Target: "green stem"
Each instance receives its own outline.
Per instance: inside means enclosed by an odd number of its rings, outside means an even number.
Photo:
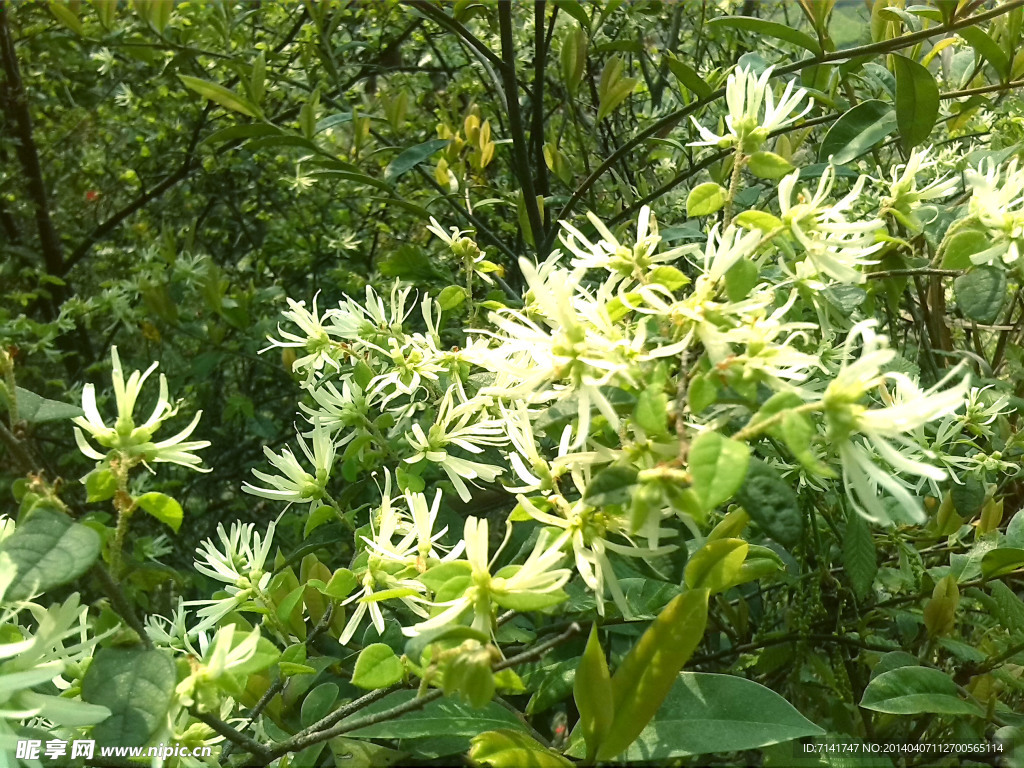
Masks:
[[[738,191],[743,166],[747,159],[740,146],[737,146],[734,156],[729,189],[723,211],[723,229],[728,228],[732,220],[732,216],[735,197]]]

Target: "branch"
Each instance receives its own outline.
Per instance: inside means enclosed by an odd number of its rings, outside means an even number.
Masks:
[[[21,441],[0,420],[0,440],[8,449],[19,469],[24,474],[40,471],[42,468],[41,464],[33,458]]]
[[[498,10],[502,55],[505,65],[502,72],[512,136],[512,151],[514,171],[519,181],[538,259],[542,261],[550,249],[538,205],[527,153],[527,141],[520,108],[518,86],[515,68],[515,52],[512,23],[511,0],[498,0]]]
[[[33,204],[40,241],[40,246],[46,270],[50,275],[59,276],[64,274],[61,243],[52,220],[43,176],[36,145],[33,138],[32,121],[9,23],[10,5],[4,0],[0,0],[0,57],[5,74],[4,90],[6,91],[5,108],[10,111],[17,141],[17,154],[24,173],[27,190]],[[51,290],[60,298],[67,294],[66,286],[58,285]]]
[[[334,712],[325,719],[335,720],[337,725],[311,733],[309,728],[281,743],[266,750],[261,756],[263,765],[289,752],[296,752],[336,736],[400,717],[411,712],[420,710],[443,695],[443,689],[435,689],[390,709],[353,720],[337,722],[345,716]],[[580,625],[574,622],[561,634],[522,653],[493,665],[493,671],[497,672],[539,658],[555,647],[563,643],[581,631]],[[344,709],[362,708],[398,689],[397,685],[390,688],[374,691],[349,704]],[[311,729],[321,725],[317,722]]]
[[[153,645],[142,623],[121,588],[100,561],[93,566],[93,571],[103,587],[115,611],[139,637],[142,644],[148,649],[152,649]]]
[[[205,713],[193,713],[194,716],[207,725],[224,738],[260,758],[269,758],[270,751],[256,740],[237,730],[218,718]]]

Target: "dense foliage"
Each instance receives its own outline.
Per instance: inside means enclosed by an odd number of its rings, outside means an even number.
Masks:
[[[0,3],[0,374],[0,522],[0,756],[5,764],[352,766],[465,762],[496,767],[635,762],[782,766],[1024,764],[1024,512],[1020,512],[1024,211],[1023,0],[844,3],[505,2],[176,3],[172,0]],[[105,747],[174,747],[136,760]]]

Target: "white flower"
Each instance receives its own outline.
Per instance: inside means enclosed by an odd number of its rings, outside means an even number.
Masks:
[[[657,253],[656,249],[661,240],[656,221],[649,206],[644,205],[639,213],[635,243],[631,248],[620,244],[609,229],[592,213],[588,212],[587,216],[602,238],[596,243],[592,243],[577,229],[567,222],[560,222],[563,230],[560,240],[575,257],[572,261],[572,266],[578,270],[602,269],[610,273],[611,286],[624,279],[630,282],[640,279],[650,271],[655,265],[671,261],[686,251],[688,247],[680,247]]]
[[[83,429],[102,446],[117,454],[144,462],[163,462],[179,464],[202,472],[211,471],[198,466],[202,460],[192,452],[210,446],[208,441],[186,441],[198,424],[203,411],[198,411],[190,424],[176,435],[155,443],[151,440],[163,423],[177,413],[178,408],[169,402],[166,378],[161,374],[159,378],[159,394],[156,405],[150,415],[142,424],[136,425],[132,415],[143,384],[159,364],[155,362],[144,372],[134,371],[125,382],[116,346],[111,348],[112,366],[112,377],[117,414],[113,427],[107,426],[98,410],[94,384],[88,383],[83,387],[83,415],[73,419],[76,442],[83,455],[101,461],[110,457],[98,451],[89,444],[82,432]]]
[[[922,227],[914,212],[922,202],[948,196],[959,184],[959,180],[954,174],[943,178],[937,177],[920,188],[918,186],[918,175],[937,166],[938,160],[929,157],[932,147],[913,150],[906,163],[894,165],[891,170],[892,180],[889,184],[888,196],[884,197],[881,202],[883,211],[889,209],[900,217],[903,222],[918,230]]]
[[[888,348],[886,338],[874,332],[875,320],[857,323],[850,332],[844,345],[849,359],[852,347],[860,340],[863,347],[858,358],[844,360],[836,376],[826,389],[823,401],[830,443],[838,450],[843,471],[844,484],[857,511],[872,522],[887,524],[895,522],[879,498],[877,487],[883,488],[899,502],[908,520],[917,523],[923,522],[924,514],[919,502],[908,490],[908,484],[890,470],[885,470],[874,461],[873,453],[899,472],[936,481],[946,478],[945,471],[923,460],[931,457],[908,435],[923,425],[954,412],[962,405],[969,386],[969,377],[965,376],[959,383],[947,389],[942,388],[956,371],[925,392],[905,375],[897,372],[883,372],[882,367],[895,359],[895,352]],[[888,404],[882,408],[870,409],[859,403],[872,389],[881,389]],[[886,389],[887,382],[895,383],[895,394]]]
[[[0,643],[0,741],[5,741],[11,732],[5,721],[20,721],[34,717],[41,717],[57,725],[68,727],[93,725],[111,716],[108,708],[36,689],[66,691],[72,684],[61,676],[68,665],[80,663],[90,656],[100,637],[89,638],[86,624],[87,606],[81,606],[76,592],[63,602],[44,607],[32,602],[6,603],[0,614],[0,629],[3,639]],[[5,552],[0,557],[0,602],[4,597],[16,574],[16,567]],[[22,609],[31,613],[30,627],[19,626],[17,619]]]
[[[758,149],[771,132],[790,125],[807,113],[813,104],[809,101],[799,113],[792,114],[798,109],[806,94],[803,89],[794,90],[794,80],[789,80],[777,105],[769,82],[774,68],[768,67],[759,78],[748,68],[740,67],[729,76],[726,87],[726,98],[728,109],[726,120],[727,132],[720,137],[699,124],[695,118],[690,117],[701,136],[701,141],[690,142],[690,146],[707,146],[726,147],[739,145],[746,154],[751,154]]]
[[[255,656],[260,638],[260,629],[256,627],[240,641],[235,644],[234,637],[237,626],[229,624],[218,630],[211,644],[204,635],[200,637],[201,658],[189,676],[177,685],[176,693],[183,706],[192,706],[198,703],[200,709],[204,709],[203,687],[209,688],[230,671],[245,664]]]
[[[811,231],[825,235],[837,235],[847,238],[847,242],[867,246],[874,244],[874,233],[884,226],[884,222],[876,218],[860,221],[849,221],[847,213],[860,198],[867,176],[861,176],[846,195],[838,201],[830,201],[830,195],[836,179],[836,168],[830,165],[823,171],[814,195],[810,195],[806,189],[794,195],[800,174],[799,170],[788,175],[779,182],[778,193],[781,218],[790,229],[805,235]]]
[[[476,399],[455,405],[453,389],[448,389],[442,397],[434,424],[425,432],[417,422],[412,424],[406,439],[415,453],[404,460],[413,464],[425,460],[438,464],[450,479],[463,501],[469,501],[472,495],[463,479],[493,482],[502,472],[501,468],[486,463],[469,460],[452,455],[451,448],[456,447],[474,454],[481,454],[484,449],[480,446],[493,446],[505,443],[502,425],[499,420],[480,417],[485,400]]]
[[[532,551],[522,566],[508,566],[492,576],[490,572],[493,562],[488,560],[489,549],[487,520],[470,517],[465,521],[464,536],[467,568],[472,578],[463,596],[436,605],[444,610],[426,621],[403,629],[403,635],[412,636],[459,621],[466,614],[473,611],[472,627],[482,633],[493,634],[494,606],[513,607],[518,600],[529,600],[537,605],[553,605],[565,598],[560,589],[571,576],[571,571],[555,567],[564,558],[560,550],[566,539],[564,535],[553,541],[540,535]]]
[[[221,549],[210,540],[205,541],[196,552],[200,556],[195,562],[195,569],[211,578],[224,583],[228,598],[189,601],[182,606],[201,606],[198,615],[201,620],[188,634],[195,636],[214,626],[228,614],[242,607],[253,598],[261,598],[272,577],[272,573],[264,570],[275,531],[275,523],[271,522],[263,536],[255,532],[255,525],[235,522],[228,533],[221,524],[217,532],[221,542]]]
[[[313,474],[306,471],[287,446],[279,454],[264,446],[264,453],[273,466],[283,475],[273,475],[254,469],[253,474],[271,487],[260,487],[244,482],[242,491],[267,499],[292,503],[309,503],[311,508],[315,507],[323,497],[334,464],[336,445],[328,429],[317,418],[311,435],[312,451],[302,436],[298,436],[299,448],[313,467]]]
[[[344,352],[338,342],[331,338],[331,332],[325,324],[337,313],[329,310],[321,316],[316,308],[319,291],[313,300],[312,311],[306,310],[304,301],[297,302],[288,298],[289,309],[281,314],[296,325],[303,335],[284,330],[278,325],[279,339],[267,336],[272,345],[260,351],[261,353],[276,347],[302,349],[306,354],[296,358],[291,369],[306,372],[306,377],[303,383],[305,387],[311,386],[314,375],[327,366],[340,371],[338,359]]]
[[[995,241],[992,247],[970,257],[974,264],[990,263],[1000,257],[1005,264],[1013,264],[1019,259],[1024,241],[1024,167],[1018,167],[1017,157],[1010,161],[1003,170],[989,158],[985,158],[978,170],[968,169],[965,174],[972,191],[968,212],[988,229]]]

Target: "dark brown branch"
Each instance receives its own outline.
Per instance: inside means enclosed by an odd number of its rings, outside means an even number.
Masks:
[[[43,260],[48,274],[58,276],[64,274],[61,242],[51,216],[45,183],[33,134],[32,119],[16,53],[9,20],[11,5],[5,0],[0,0],[0,58],[5,76],[3,87],[5,92],[4,105],[9,112],[17,141],[17,154],[24,173],[27,192],[33,204]],[[52,308],[55,314],[60,299],[67,295],[66,286],[57,285],[51,288],[57,300]]]

